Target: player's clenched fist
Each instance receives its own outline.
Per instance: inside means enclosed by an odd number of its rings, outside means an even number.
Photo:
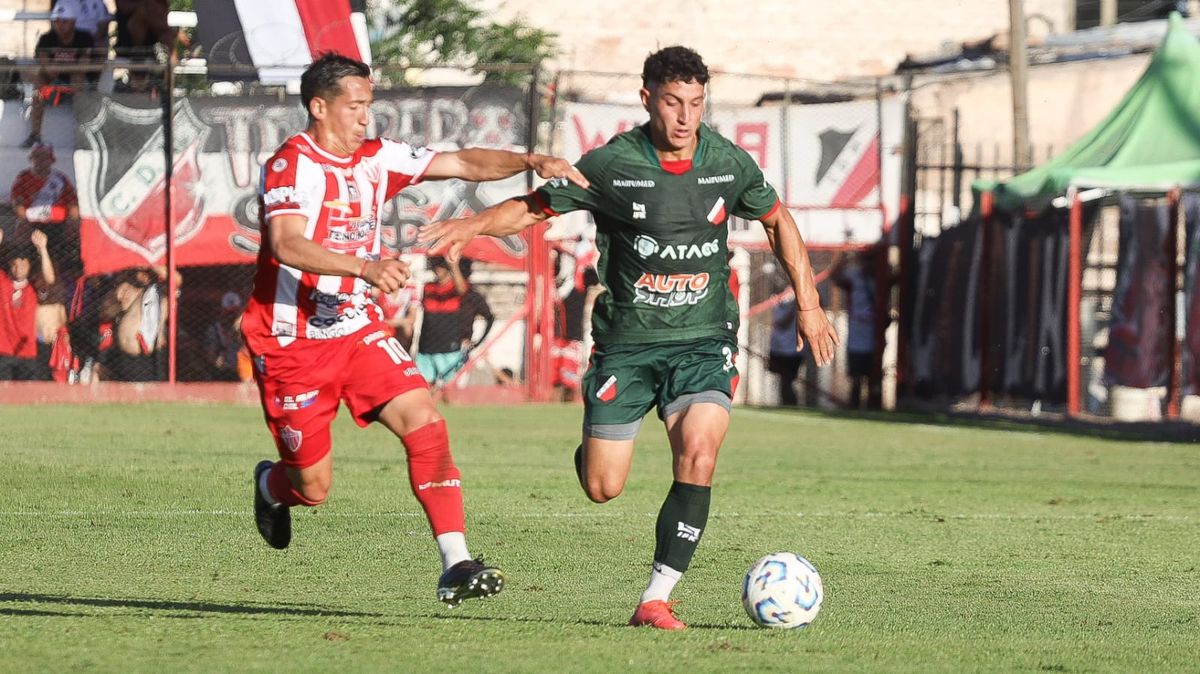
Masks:
[[[391,293],[404,286],[411,274],[408,264],[399,260],[387,259],[388,260],[370,261],[363,266],[360,277],[381,290],[385,293]]]

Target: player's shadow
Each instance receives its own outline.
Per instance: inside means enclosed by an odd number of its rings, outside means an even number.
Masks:
[[[54,604],[66,606],[145,609],[176,612],[265,615],[370,618],[387,617],[380,613],[341,610],[303,604],[284,604],[224,603],[197,601],[177,601],[122,598],[104,598],[24,593],[0,593],[0,604],[14,602],[37,604]],[[80,616],[78,614],[36,609],[0,606],[0,615],[25,616],[37,615],[50,616]]]
[[[529,623],[562,625],[567,624],[587,625],[602,627],[618,627],[624,629],[630,629],[625,621],[617,622],[599,620],[577,619],[565,620],[558,617],[498,616],[484,616],[464,614],[425,614],[425,617],[442,620],[463,621],[484,621]],[[755,630],[759,628],[745,625],[711,624],[687,622],[688,630],[719,630],[723,631],[736,630]]]

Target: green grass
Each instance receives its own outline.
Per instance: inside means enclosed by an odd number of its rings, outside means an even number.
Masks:
[[[711,520],[693,567],[675,593],[690,630],[672,634],[624,626],[647,577],[655,515],[669,484],[669,459],[660,425],[648,418],[625,495],[607,505],[592,505],[580,493],[570,465],[581,413],[574,407],[446,408],[455,454],[465,479],[471,547],[509,572],[505,593],[449,611],[436,602],[437,552],[408,486],[401,447],[382,427],[359,431],[343,412],[335,428],[336,482],[328,504],[295,514],[295,542],[284,552],[263,544],[251,523],[250,470],[256,461],[272,453],[257,409],[231,406],[145,405],[4,407],[0,415],[0,668],[7,672],[109,671],[716,672],[1196,672],[1200,640],[1200,453],[1196,445],[1127,441],[908,417],[846,418],[809,413],[738,409],[718,470]],[[740,578],[755,558],[773,550],[795,550],[819,566],[828,595],[813,626],[793,632],[753,629],[739,603]]]

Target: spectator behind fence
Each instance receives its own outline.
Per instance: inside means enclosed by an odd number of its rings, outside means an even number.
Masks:
[[[772,308],[771,317],[772,321],[767,370],[777,375],[779,403],[783,406],[797,406],[799,401],[794,385],[803,363],[803,351],[797,347],[796,320],[797,303],[793,294]],[[775,292],[785,292],[789,287],[787,281],[777,277]],[[812,404],[812,400],[806,397],[806,403]]]
[[[54,66],[86,64],[95,61],[95,41],[92,35],[76,28],[77,13],[75,8],[66,4],[60,4],[51,11],[51,30],[39,37],[35,47],[35,58],[42,67],[35,76],[34,89],[30,112],[30,133],[21,146],[28,148],[41,141],[42,124],[46,105],[56,106],[69,100],[75,88],[82,86],[85,80],[98,81],[98,73],[85,77],[84,72],[66,72]]]
[[[411,352],[414,335],[416,317],[419,309],[416,297],[416,288],[410,285],[405,285],[390,293],[385,293],[377,288],[373,287],[370,293],[383,312],[384,321],[393,332],[393,336],[398,340],[405,350]]]
[[[49,145],[37,143],[29,150],[30,167],[23,170],[17,175],[11,187],[11,198],[15,213],[19,220],[17,234],[23,240],[35,228],[44,231],[48,239],[48,249],[62,283],[69,284],[82,274],[79,238],[79,213],[77,195],[69,177],[53,167],[55,160],[54,149]]]
[[[850,407],[857,409],[862,405],[862,390],[864,383],[868,389],[868,407],[879,407],[880,389],[878,382],[871,376],[872,362],[876,347],[876,331],[875,310],[876,282],[872,275],[873,269],[873,257],[870,251],[862,251],[849,260],[844,259],[835,264],[833,277],[836,284],[845,291],[848,320],[847,357],[847,372],[850,382]]]
[[[212,378],[219,381],[242,381],[239,365],[239,354],[244,348],[240,327],[243,305],[241,297],[236,292],[230,291],[222,295],[220,315],[207,327],[204,340],[204,351],[211,370]]]
[[[436,390],[448,382],[464,363],[460,312],[467,289],[467,283],[458,264],[451,265],[442,257],[429,257],[428,262],[436,280],[424,286],[422,300],[422,320],[415,358],[418,368],[430,387]]]
[[[481,346],[494,325],[494,316],[485,297],[475,289],[474,285],[470,283],[473,261],[469,258],[463,258],[459,263],[461,272],[466,285],[466,291],[462,298],[460,309],[458,313],[461,327],[461,346],[464,364],[471,353]],[[480,318],[483,322],[483,326],[476,337],[476,323]]]
[[[33,281],[33,263],[38,262],[38,275],[44,283],[53,284],[56,280],[53,265],[48,254],[45,234],[36,230],[30,237],[30,245],[20,243],[6,248],[7,268],[0,272],[0,380],[26,380],[49,379],[48,365],[38,358],[36,319],[38,300]],[[4,238],[0,232],[0,244]]]
[[[54,8],[63,7],[73,9],[76,17],[76,26],[77,30],[89,33],[93,36],[95,50],[98,60],[106,60],[109,48],[109,26],[112,13],[107,3],[103,0],[57,0],[54,4]]]
[[[100,303],[101,333],[105,332],[103,324],[107,323],[111,332],[111,344],[106,349],[102,344],[99,362],[98,378],[122,381],[152,381],[165,379],[166,372],[165,353],[168,306],[166,287],[167,270],[162,267],[130,269],[118,275],[116,285]],[[181,282],[181,277],[177,276],[177,287]]]

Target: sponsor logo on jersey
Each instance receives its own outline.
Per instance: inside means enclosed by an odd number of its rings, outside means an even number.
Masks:
[[[632,202],[632,218],[636,220],[643,220],[647,218],[646,205],[638,202]]]
[[[292,186],[281,186],[273,188],[265,193],[262,200],[267,208],[278,205],[288,203],[294,203],[303,206],[302,199]]]
[[[707,220],[714,225],[720,225],[725,221],[726,217],[725,201],[723,197],[719,197],[717,201],[707,214]]]
[[[276,403],[285,411],[294,411],[306,408],[315,403],[320,393],[319,389],[295,395],[285,395],[281,398],[277,396]]]
[[[646,272],[634,283],[635,295],[633,303],[662,307],[673,307],[697,304],[708,295],[710,276],[707,272],[696,273],[656,274]]]
[[[655,181],[650,179],[613,179],[612,186],[617,187],[630,187],[651,188],[655,187]]]
[[[564,177],[556,177],[549,180],[548,183],[549,187],[554,188],[562,188],[567,186],[570,182]]]
[[[702,244],[683,244],[663,245],[653,238],[646,235],[638,235],[634,241],[634,247],[639,256],[644,259],[654,257],[661,259],[680,260],[701,259],[710,257],[720,252],[720,242],[718,238]]]
[[[697,183],[700,185],[706,185],[727,183],[735,181],[735,176],[731,174],[723,174],[723,175],[703,177],[698,178]]]
[[[280,437],[283,441],[285,445],[292,453],[296,453],[302,445],[303,437],[302,431],[292,428],[287,424],[280,429]]]
[[[596,393],[596,398],[603,402],[610,402],[616,398],[618,392],[617,381],[615,375],[611,375],[600,387]]]
[[[323,203],[324,208],[332,210],[349,212],[351,210],[351,206],[349,202],[340,200],[328,200]]]

